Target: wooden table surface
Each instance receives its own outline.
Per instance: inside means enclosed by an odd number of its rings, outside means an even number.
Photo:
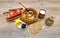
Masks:
[[[17,1],[13,0],[10,0],[6,1],[0,1],[0,38],[60,38],[60,0],[15,0]],[[46,19],[46,18],[51,16],[54,15],[55,16],[55,20],[53,21],[55,21],[53,25],[49,27],[44,24],[45,28],[40,32],[36,35],[32,37],[30,36],[29,35],[26,30],[22,31],[24,30],[20,30],[15,27],[13,23],[10,23],[6,22],[6,21],[5,17],[7,16],[3,15],[3,12],[9,10],[7,9],[16,8],[23,7],[18,5],[20,4],[16,3],[19,1],[22,2],[26,7],[30,7],[34,8],[39,12],[40,9],[45,8],[46,10],[46,15],[44,19]]]

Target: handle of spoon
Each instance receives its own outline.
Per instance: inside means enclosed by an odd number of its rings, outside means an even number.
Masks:
[[[26,7],[20,2],[18,2],[18,3],[26,9]]]
[[[21,2],[17,2],[26,9],[27,12],[28,10]]]

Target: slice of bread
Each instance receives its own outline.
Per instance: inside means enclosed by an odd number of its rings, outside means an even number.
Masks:
[[[43,27],[44,21],[45,20],[40,20],[42,21],[39,21],[35,23],[28,26],[28,32],[32,37],[34,35],[43,29],[44,25]]]

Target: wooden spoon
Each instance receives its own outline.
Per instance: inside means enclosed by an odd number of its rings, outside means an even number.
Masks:
[[[29,11],[21,2],[17,2],[22,6],[26,9],[26,11],[30,12]]]

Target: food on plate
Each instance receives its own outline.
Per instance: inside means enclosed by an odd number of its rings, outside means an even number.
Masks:
[[[43,29],[44,28],[43,23],[44,25],[44,20],[40,20],[42,21],[39,21],[28,26],[28,33],[32,36],[33,36]]]
[[[39,12],[39,18],[41,18],[41,19],[45,17],[46,11],[47,10],[41,9]]]
[[[17,15],[15,16],[10,18],[6,18],[7,22],[11,22],[16,19],[20,17],[21,17],[21,15]]]
[[[22,20],[28,24],[28,25],[33,23],[37,21],[38,19],[38,14],[36,10],[32,8],[26,8],[30,10],[28,11],[27,12],[25,8],[23,11],[22,16]]]
[[[9,18],[15,15],[16,14],[15,11],[10,11],[9,15],[8,13],[8,18]]]
[[[12,21],[20,17],[21,17],[22,11],[22,7],[21,9],[19,8],[15,9],[10,9],[8,15],[7,19],[6,17],[7,21]]]
[[[11,16],[8,18],[15,16],[19,14],[21,14],[22,11],[18,8],[17,9],[13,9],[9,10],[9,12],[8,16]]]
[[[54,22],[54,17],[52,16],[48,18],[47,18],[45,22],[47,26],[51,26]]]

